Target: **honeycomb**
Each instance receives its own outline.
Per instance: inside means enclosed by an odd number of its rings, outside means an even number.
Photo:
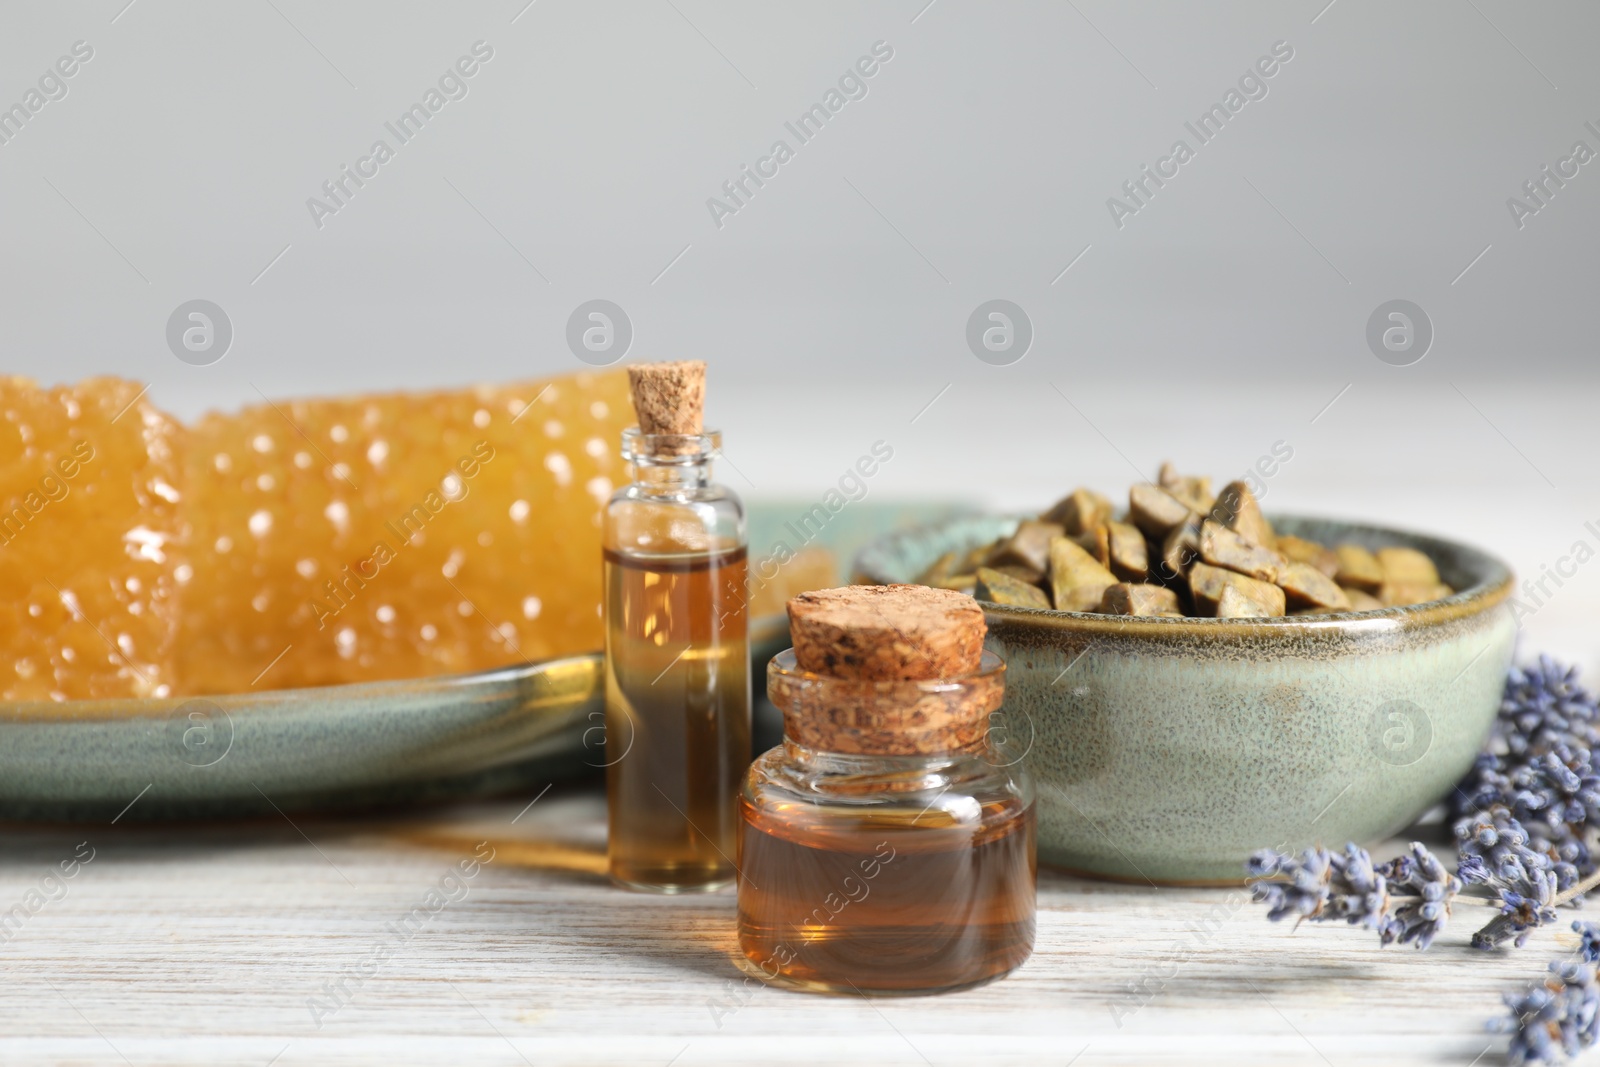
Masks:
[[[461,672],[600,648],[600,513],[624,467],[618,454],[621,431],[633,422],[625,373],[606,372],[469,390],[260,404],[237,414],[213,414],[187,430],[152,406],[137,383],[105,378],[47,391],[25,379],[0,377],[0,647],[11,653],[0,672],[0,699],[64,700],[234,692]]]
[[[9,652],[0,663],[0,700],[56,700],[167,695],[173,691],[172,653],[177,615],[176,590],[181,564],[173,548],[180,529],[182,428],[144,399],[140,384],[113,378],[92,378],[73,386],[43,389],[26,378],[0,377],[0,647]]]
[[[633,421],[625,373],[605,372],[462,391],[268,403],[231,415],[208,415],[190,430],[187,454],[187,562],[176,667],[185,692],[214,693],[453,673],[600,648],[600,510],[624,472],[618,453],[620,432]]]

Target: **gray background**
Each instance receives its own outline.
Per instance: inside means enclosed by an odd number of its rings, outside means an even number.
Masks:
[[[55,382],[108,371],[154,382],[153,397],[182,415],[276,396],[458,384],[577,369],[564,335],[572,309],[594,297],[617,301],[634,324],[631,359],[702,357],[712,362],[711,416],[728,434],[731,483],[751,496],[813,499],[877,438],[897,449],[871,490],[882,500],[952,492],[1004,506],[1040,506],[1081,481],[1115,492],[1165,457],[1229,478],[1283,439],[1296,454],[1270,484],[1271,507],[1390,520],[1476,540],[1535,575],[1600,521],[1592,458],[1600,161],[1589,164],[1519,231],[1505,200],[1600,124],[1596,5],[1349,0],[1265,3],[725,3],[702,0],[454,4],[101,1],[74,6],[8,3],[0,17],[0,103],[8,106],[80,38],[96,55],[0,152],[5,369]],[[738,214],[714,226],[705,201],[776,138],[880,39],[895,56]],[[495,57],[320,230],[305,205],[480,38]],[[1115,227],[1105,201],[1158,157],[1280,39],[1295,56],[1136,216]],[[1600,564],[1584,566],[1528,623],[1528,642],[1598,665],[1590,622],[1600,604]],[[1395,297],[1421,304],[1437,333],[1426,359],[1408,368],[1380,363],[1364,340],[1369,314]],[[223,306],[236,332],[228,356],[208,368],[180,363],[163,336],[172,309],[197,297]],[[968,314],[995,297],[1017,302],[1034,324],[1032,350],[1010,367],[981,363],[965,344]]]

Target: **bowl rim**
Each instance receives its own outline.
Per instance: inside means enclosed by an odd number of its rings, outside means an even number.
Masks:
[[[979,600],[989,618],[1008,622],[1040,624],[1083,632],[1142,632],[1174,637],[1187,634],[1215,637],[1232,632],[1265,633],[1275,631],[1274,637],[1352,628],[1430,627],[1487,612],[1510,596],[1515,580],[1514,572],[1502,559],[1480,548],[1441,536],[1359,521],[1293,513],[1273,513],[1267,516],[1271,523],[1295,526],[1318,523],[1342,527],[1399,545],[1447,550],[1461,565],[1482,577],[1446,598],[1412,605],[1326,614],[1240,619],[1186,616],[1182,618],[1113,615],[1005,605]],[[858,553],[853,564],[854,580],[871,584],[890,584],[893,580],[875,570],[871,556],[905,540],[960,521],[984,518],[1018,522],[1036,515],[973,512],[885,534]]]

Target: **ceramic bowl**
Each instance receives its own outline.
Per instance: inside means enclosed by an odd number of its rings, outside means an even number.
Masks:
[[[1506,600],[1513,584],[1508,566],[1482,551],[1442,539],[1361,524],[1275,515],[1277,530],[1326,543],[1412,546],[1429,553],[1457,595],[1427,604],[1347,614],[1253,620],[1131,618],[987,604],[988,646],[1009,664],[1003,722],[1010,744],[1023,752],[1038,785],[1040,861],[1078,872],[1139,883],[1239,883],[1246,855],[1259,848],[1372,842],[1401,829],[1441,798],[1470,766],[1496,714],[1517,631]],[[968,549],[1011,531],[1017,519],[976,515],[885,537],[856,557],[856,579],[871,582],[910,582],[945,551]]]

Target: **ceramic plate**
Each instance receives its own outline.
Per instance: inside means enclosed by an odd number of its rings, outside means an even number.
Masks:
[[[455,676],[192,698],[20,703],[0,704],[0,816],[35,818],[130,818],[177,817],[367,805],[515,786],[535,779],[580,771],[584,730],[600,721],[603,685],[599,655]]]
[[[197,698],[52,702],[0,702],[0,818],[120,820],[230,816],[279,811],[336,810],[537,789],[552,781],[595,772],[604,764],[602,657],[592,654],[462,675]],[[752,511],[752,556],[761,559],[780,538],[795,548],[809,540],[831,548],[842,562],[876,535],[945,513],[949,505],[851,505],[818,530],[804,503],[768,502]],[[781,615],[751,621],[752,678],[764,680],[766,660],[787,645],[787,620]],[[757,702],[756,735],[763,747],[775,743],[776,716],[769,704]]]

